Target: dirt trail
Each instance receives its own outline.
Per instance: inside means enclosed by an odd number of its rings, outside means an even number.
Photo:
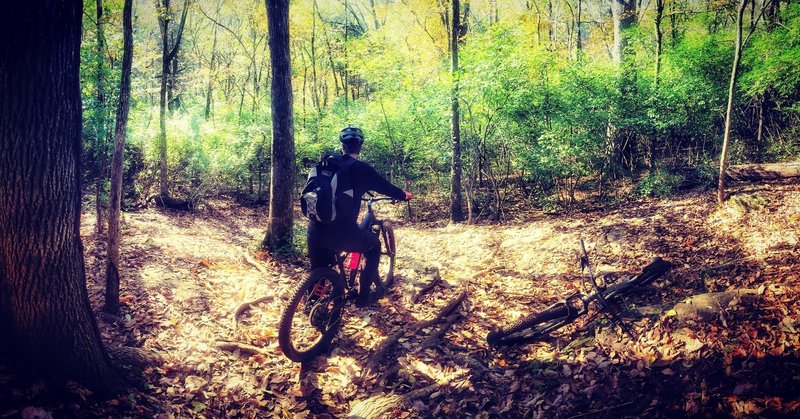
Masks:
[[[156,350],[167,360],[163,366],[147,371],[152,399],[126,398],[91,407],[96,412],[151,415],[168,412],[178,417],[345,415],[359,400],[391,391],[400,394],[437,383],[442,387],[427,397],[411,400],[393,413],[398,416],[569,415],[596,411],[600,417],[630,414],[724,414],[797,412],[798,401],[780,391],[781,386],[796,385],[798,338],[797,274],[800,210],[799,187],[785,186],[770,188],[745,188],[739,195],[741,203],[717,212],[709,194],[691,194],[663,201],[641,201],[610,211],[559,217],[542,217],[523,224],[431,227],[407,222],[398,226],[398,285],[379,306],[363,309],[347,306],[346,321],[330,355],[303,368],[287,360],[277,347],[276,326],[286,300],[305,271],[302,265],[263,259],[259,263],[267,275],[254,268],[244,255],[254,256],[266,222],[265,210],[240,208],[218,200],[196,215],[144,211],[123,214],[122,277],[123,321],[100,324],[106,341]],[[490,329],[553,303],[575,289],[580,274],[576,257],[581,237],[586,241],[593,263],[602,271],[634,273],[656,255],[675,262],[675,269],[636,301],[637,305],[661,304],[666,307],[691,294],[743,287],[769,286],[760,306],[727,313],[720,323],[679,325],[669,315],[643,319],[632,325],[638,336],[615,343],[582,339],[593,331],[574,333],[574,326],[557,333],[552,341],[506,350],[490,350],[483,339]],[[427,319],[462,289],[468,290],[467,302],[439,347],[415,351],[419,338],[402,340],[394,354],[401,369],[387,381],[362,380],[364,366],[379,342],[415,321]],[[95,308],[102,303],[103,242],[88,234],[94,221],[89,214],[83,218],[90,292]],[[444,282],[418,304],[409,301],[413,281],[421,279],[421,268],[437,267]],[[240,341],[265,348],[265,355],[240,356],[215,349],[219,339]],[[250,311],[237,328],[232,313],[241,303],[265,296],[274,297]],[[756,377],[771,372],[773,378],[751,382],[734,374],[739,370]],[[722,273],[707,274],[704,269],[728,263],[734,265]]]

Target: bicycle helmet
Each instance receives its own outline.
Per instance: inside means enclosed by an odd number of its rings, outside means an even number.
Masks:
[[[364,141],[363,131],[357,127],[352,125],[347,125],[339,134],[339,139],[342,144],[345,151],[349,153],[352,152],[359,152]]]

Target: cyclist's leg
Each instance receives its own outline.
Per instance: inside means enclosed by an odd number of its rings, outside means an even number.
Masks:
[[[357,302],[361,305],[370,303],[370,291],[371,285],[375,282],[380,286],[378,279],[378,269],[380,254],[380,241],[376,235],[368,231],[364,230],[354,224],[345,226],[337,226],[335,234],[327,235],[326,239],[332,240],[332,243],[326,243],[335,249],[343,251],[361,253],[365,260],[365,267],[360,276],[359,293]]]
[[[311,270],[321,267],[327,267],[336,264],[334,247],[326,239],[332,235],[322,229],[314,223],[309,223],[307,234],[308,255],[311,266]]]
[[[359,297],[365,296],[366,302],[369,302],[369,290],[374,282],[376,285],[376,299],[382,297],[385,290],[379,278],[378,270],[381,253],[381,246],[376,237],[376,244],[374,246],[364,253],[365,263],[364,272],[362,272],[360,288],[365,290],[365,294],[360,293]]]

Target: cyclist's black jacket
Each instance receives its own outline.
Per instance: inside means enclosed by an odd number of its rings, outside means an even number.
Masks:
[[[400,201],[404,201],[406,196],[404,191],[391,183],[378,173],[372,166],[365,162],[357,159],[350,167],[350,180],[354,190],[354,197],[356,200],[352,213],[348,214],[337,219],[335,224],[344,225],[353,225],[357,223],[358,216],[361,206],[361,197],[369,191],[373,191]],[[336,156],[343,161],[354,158],[351,155]],[[310,224],[316,224],[317,222],[312,220]]]

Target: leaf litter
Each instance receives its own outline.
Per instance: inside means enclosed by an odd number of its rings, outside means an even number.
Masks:
[[[396,229],[398,244],[397,285],[379,305],[364,309],[347,306],[344,325],[328,354],[303,367],[284,358],[277,344],[277,326],[283,306],[307,270],[304,259],[274,258],[256,251],[268,218],[263,208],[241,208],[226,200],[211,201],[202,212],[186,214],[146,210],[123,214],[121,320],[99,322],[106,344],[138,347],[159,353],[165,363],[145,369],[143,387],[115,400],[52,405],[30,403],[0,414],[51,414],[171,417],[342,417],[361,402],[389,394],[400,395],[431,389],[390,407],[385,415],[399,417],[573,416],[776,415],[797,414],[800,404],[795,388],[800,384],[798,274],[800,233],[792,220],[800,219],[800,186],[779,185],[770,187],[742,186],[736,194],[766,203],[754,210],[717,209],[709,194],[691,193],[667,199],[630,202],[607,211],[557,216],[536,215],[506,224],[445,226],[422,222],[399,222]],[[575,323],[553,333],[550,340],[519,347],[490,349],[484,341],[488,331],[546,307],[579,289],[580,273],[576,259],[580,238],[586,241],[592,263],[602,272],[634,274],[657,255],[676,265],[666,276],[626,303],[646,315],[623,316],[632,337],[605,321]],[[671,306],[694,294],[755,288],[761,298],[720,307],[718,317],[708,321],[681,320]],[[92,213],[82,219],[90,297],[95,308],[101,307],[104,285],[104,240],[92,235]],[[409,328],[431,318],[464,288],[468,294],[436,346],[420,347],[435,325],[413,334]],[[393,335],[402,335],[374,375],[364,368],[381,342]],[[443,281],[418,298],[414,286],[430,266],[437,269]],[[255,353],[221,351],[218,341],[238,341],[261,349]],[[241,304],[271,295],[245,312],[237,324],[232,317]],[[19,390],[17,400],[25,400],[25,390]]]

